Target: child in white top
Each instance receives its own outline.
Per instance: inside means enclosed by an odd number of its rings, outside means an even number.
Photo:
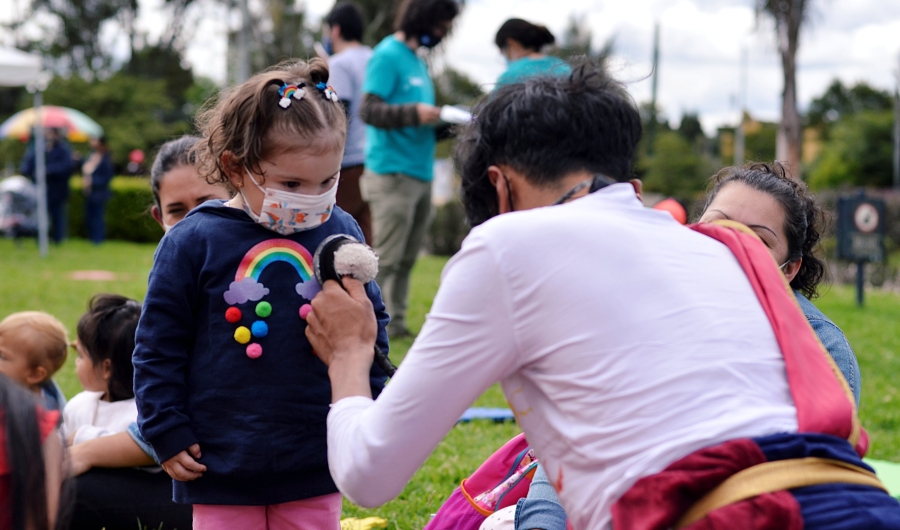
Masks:
[[[78,337],[74,345],[77,351],[76,372],[84,390],[69,401],[64,410],[64,432],[71,445],[100,437],[126,431],[129,425],[137,419],[137,412],[133,391],[133,368],[131,357],[134,347],[134,338],[141,307],[138,302],[119,295],[99,294],[91,300],[88,311],[80,319],[77,328]]]

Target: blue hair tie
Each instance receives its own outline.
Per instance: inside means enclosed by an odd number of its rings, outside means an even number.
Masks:
[[[317,89],[321,92],[326,99],[330,100],[336,104],[339,100],[337,94],[331,86],[323,82],[320,82],[315,85]]]

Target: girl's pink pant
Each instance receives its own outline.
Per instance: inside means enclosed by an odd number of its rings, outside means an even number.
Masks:
[[[193,504],[193,530],[216,530],[231,529],[254,530],[339,530],[342,498],[339,492],[327,495],[280,504],[263,506],[209,505]]]

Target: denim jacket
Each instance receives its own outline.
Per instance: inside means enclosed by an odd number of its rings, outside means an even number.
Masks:
[[[858,363],[855,355],[843,332],[804,296],[796,290],[795,295],[802,311],[823,344],[829,352],[848,383],[854,396],[857,407],[859,406],[861,381]]]

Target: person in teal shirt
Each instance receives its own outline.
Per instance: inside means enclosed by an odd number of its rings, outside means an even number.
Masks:
[[[497,79],[497,87],[522,81],[530,77],[545,75],[554,76],[564,76],[571,73],[571,66],[561,59],[541,53],[542,48],[555,43],[555,37],[545,26],[533,24],[525,20],[513,18],[508,20],[501,26],[496,35],[495,42],[502,54],[508,62],[508,69]]]
[[[365,169],[360,181],[360,189],[363,199],[369,203],[372,219],[373,245],[380,258],[377,282],[381,289],[391,321],[386,330],[393,339],[412,335],[405,321],[410,273],[423,244],[431,215],[431,185],[436,142],[436,126],[439,122],[440,110],[436,105],[434,87],[426,63],[417,53],[420,48],[433,49],[450,31],[453,21],[459,13],[459,6],[455,0],[405,0],[400,6],[395,25],[395,33],[384,38],[375,48],[367,65],[359,116],[366,125]]]

